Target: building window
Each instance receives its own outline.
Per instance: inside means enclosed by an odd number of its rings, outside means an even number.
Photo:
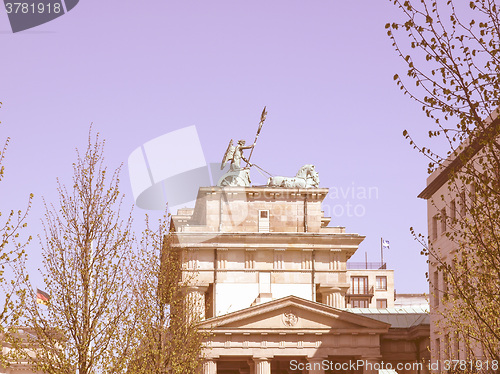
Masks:
[[[468,339],[464,342],[465,348],[465,357],[463,357],[467,360],[470,360],[472,356],[472,352],[471,343],[468,337],[465,339]],[[469,335],[469,333],[466,334]]]
[[[434,280],[433,284],[434,298],[434,305],[435,307],[439,306],[439,300],[440,296],[439,295],[439,273],[436,269],[436,271],[434,271]]]
[[[435,356],[438,363],[440,363],[441,358],[441,354],[440,339],[438,338],[436,339],[435,340]]]
[[[376,302],[376,307],[379,309],[386,309],[387,307],[387,299],[377,299]]]
[[[443,298],[444,300],[448,300],[448,276],[447,271],[446,269],[443,273],[443,285],[442,283]]]
[[[444,338],[445,339],[444,346],[445,344],[444,351],[445,349],[444,356],[447,360],[451,359],[451,353],[450,348],[451,350],[450,343],[450,335],[448,334],[446,334]]]
[[[387,290],[387,277],[385,276],[377,276],[376,279],[376,289],[379,290]]]
[[[432,240],[436,240],[438,235],[437,229],[438,227],[438,219],[437,215],[432,218],[432,223],[431,232]]]
[[[460,350],[459,337],[458,332],[455,332],[454,337],[454,356],[453,358],[459,360],[461,355],[460,354]]]
[[[443,208],[441,211],[440,217],[441,223],[441,234],[444,234],[447,230],[446,221],[447,217],[446,212],[446,208]]]
[[[270,225],[269,224],[269,210],[259,210],[258,230],[258,232],[269,232]]]
[[[368,308],[368,300],[364,299],[351,299],[351,307],[354,308]]]
[[[465,217],[466,213],[466,195],[465,191],[462,191],[460,194],[460,200],[461,210],[461,214],[462,218]]]
[[[364,276],[356,276],[358,277],[353,277],[351,278],[351,282],[352,294],[368,294],[368,277]]]
[[[471,186],[470,184],[470,189],[471,201],[475,203],[477,200],[477,194],[478,188],[476,184],[476,182],[472,182]]]
[[[456,218],[456,204],[455,200],[452,200],[450,204],[450,217],[453,222]]]

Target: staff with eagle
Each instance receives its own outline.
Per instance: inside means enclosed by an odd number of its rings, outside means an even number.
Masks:
[[[239,140],[235,147],[233,144],[233,138],[229,143],[221,164],[221,169],[222,171],[229,161],[231,162],[230,169],[221,179],[218,184],[220,186],[249,186],[251,182],[249,174],[249,169],[252,165],[250,161],[254,148],[263,126],[267,114],[266,107],[264,107],[255,139],[253,144],[249,146],[245,146],[245,140]],[[252,149],[247,160],[244,156],[243,151],[246,149]],[[245,167],[241,168],[241,159],[246,163]]]
[[[232,138],[223,157],[221,167],[222,171],[228,162],[231,162],[229,171],[221,177],[217,185],[222,187],[229,186],[251,186],[250,175],[250,167],[254,166],[269,175],[267,186],[271,187],[292,188],[316,188],[319,184],[319,177],[314,165],[307,164],[300,168],[295,177],[273,176],[257,165],[250,163],[251,157],[265,120],[267,114],[266,107],[264,107],[255,139],[253,144],[249,146],[245,146],[245,140],[240,140],[234,146]],[[248,159],[244,158],[243,151],[247,149],[251,149]],[[243,167],[241,167],[241,159],[247,164]]]
[[[233,139],[231,139],[223,158],[221,165],[221,170],[223,170],[226,165],[228,161],[231,161],[230,171],[236,171],[241,169],[240,164],[241,160],[245,161],[247,165],[244,167],[253,166],[250,162],[251,157],[256,143],[259,136],[265,120],[267,114],[266,107],[264,107],[261,117],[257,133],[254,142],[251,146],[245,146],[245,140],[239,140],[236,146],[233,146]],[[243,155],[243,149],[251,149],[250,156],[249,154],[248,161]]]

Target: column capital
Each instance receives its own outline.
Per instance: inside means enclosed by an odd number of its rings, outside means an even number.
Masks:
[[[255,374],[271,374],[271,358],[267,357],[253,357],[253,359],[255,363],[255,371],[254,369]]]
[[[335,285],[320,285],[319,289],[317,290],[321,293],[328,293],[341,292],[341,288]]]
[[[185,292],[200,292],[205,293],[208,289],[208,285],[186,285],[184,289]]]
[[[202,364],[202,373],[205,374],[217,374],[217,362],[213,359],[205,359]]]
[[[272,357],[262,356],[253,356],[252,359],[254,361],[268,361],[272,359]]]
[[[345,294],[346,290],[342,286],[329,284],[320,284],[318,291],[322,296],[322,303],[332,307],[339,308],[345,308]]]

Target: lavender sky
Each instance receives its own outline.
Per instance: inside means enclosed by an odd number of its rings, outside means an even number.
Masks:
[[[148,1],[82,0],[71,12],[49,23],[12,35],[5,10],[0,10],[0,116],[0,138],[12,137],[6,160],[6,177],[0,184],[0,211],[24,207],[30,192],[35,195],[29,222],[31,235],[41,234],[40,220],[44,212],[42,197],[49,203],[57,201],[56,178],[70,185],[76,148],[85,149],[90,122],[107,142],[105,153],[110,168],[124,163],[121,188],[126,195],[124,207],[134,204],[126,166],[129,154],[144,143],[168,132],[191,125],[196,125],[207,162],[219,162],[230,138],[253,141],[262,109],[266,104],[269,113],[252,158],[261,167],[276,175],[294,175],[302,164],[315,163],[323,187],[331,188],[324,210],[334,215],[331,224],[367,236],[353,260],[364,261],[366,251],[369,261],[380,261],[380,237],[391,241],[391,249],[383,253],[389,267],[394,269],[397,292],[428,292],[425,276],[426,261],[409,231],[410,225],[426,235],[426,202],[415,197],[425,186],[427,161],[410,147],[401,134],[404,129],[410,130],[419,139],[424,139],[430,124],[418,105],[402,94],[391,79],[395,73],[405,74],[404,66],[394,52],[384,28],[385,23],[398,18],[397,10],[389,1],[277,0]],[[35,284],[41,279],[36,269],[42,266],[39,240],[35,238],[29,248],[31,274]],[[135,207],[134,216],[139,223],[145,211]],[[178,157],[190,157],[188,149]]]

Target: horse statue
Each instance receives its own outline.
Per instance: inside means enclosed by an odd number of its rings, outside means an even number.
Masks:
[[[267,186],[271,187],[299,188],[305,188],[318,187],[320,181],[314,165],[310,164],[307,164],[300,168],[295,177],[285,177],[281,176],[269,177]]]

